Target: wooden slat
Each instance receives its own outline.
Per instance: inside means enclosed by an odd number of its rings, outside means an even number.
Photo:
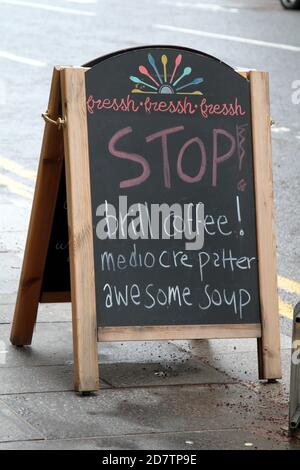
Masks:
[[[89,391],[98,390],[99,386],[98,358],[97,349],[97,335],[94,268],[93,249],[90,180],[87,126],[85,84],[85,70],[81,68],[66,68],[61,71],[62,79],[62,91],[63,113],[67,123],[64,132],[67,200],[68,214],[72,309],[75,380],[75,388],[79,391]]]
[[[53,220],[63,160],[63,143],[62,132],[56,125],[46,123],[45,127],[38,171],[29,227],[22,268],[11,334],[11,342],[15,345],[27,345],[31,344],[33,331],[36,319],[45,264]],[[48,107],[49,116],[56,120],[61,114],[60,79],[59,68],[54,68]]]
[[[98,341],[135,341],[158,340],[170,340],[193,339],[238,338],[257,338],[261,336],[261,324],[233,324],[223,325],[182,325],[176,326],[143,326],[121,327],[102,327],[98,328]]]
[[[276,254],[272,175],[272,161],[269,96],[269,83],[267,72],[250,71],[250,78],[251,103],[252,119],[253,151],[257,233],[259,280],[262,332],[262,337],[258,341],[259,365],[259,379],[274,379],[281,378],[280,339],[279,317],[277,287]]]
[[[41,295],[40,299],[40,303],[64,303],[71,302],[71,292],[67,291],[60,291],[58,292],[42,292]]]
[[[238,71],[239,75],[240,75],[244,78],[248,79],[249,77],[249,72],[247,71]]]

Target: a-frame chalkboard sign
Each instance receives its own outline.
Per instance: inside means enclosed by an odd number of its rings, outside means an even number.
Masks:
[[[72,302],[75,381],[75,389],[82,392],[97,390],[99,386],[97,341],[164,340],[210,338],[258,338],[259,378],[273,380],[281,377],[272,180],[268,73],[255,71],[239,73],[215,58],[200,52],[181,47],[149,46],[118,52],[97,60],[84,67],[55,67],[53,76],[37,180],[11,336],[13,345],[31,345],[39,302]]]

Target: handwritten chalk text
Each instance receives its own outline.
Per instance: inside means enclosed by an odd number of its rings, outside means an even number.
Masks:
[[[246,112],[236,97],[231,103],[209,103],[206,98],[195,101],[188,98],[174,100],[172,99],[167,101],[162,99],[156,100],[149,96],[144,99],[139,101],[134,99],[129,95],[122,98],[96,98],[90,94],[87,100],[87,109],[90,114],[94,114],[95,111],[109,111],[131,113],[143,112],[147,114],[156,113],[173,114],[194,116],[206,119],[212,116],[224,116],[235,117],[244,116]]]

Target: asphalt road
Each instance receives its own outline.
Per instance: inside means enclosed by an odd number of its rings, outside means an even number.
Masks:
[[[300,220],[300,197],[298,180],[300,172],[300,93],[297,105],[294,86],[300,87],[300,11],[289,12],[282,9],[278,0],[217,0],[208,2],[192,0],[126,0],[50,0],[36,1],[0,0],[0,196],[1,218],[10,235],[0,242],[0,250],[6,252],[15,250],[17,266],[9,265],[8,270],[17,269],[3,274],[4,264],[1,269],[5,286],[0,292],[15,291],[21,261],[24,235],[28,220],[34,182],[34,174],[37,167],[43,128],[41,113],[46,110],[52,66],[56,64],[78,65],[109,52],[128,47],[150,44],[175,44],[199,49],[218,57],[230,65],[269,71],[270,75],[272,117],[276,123],[273,129],[273,164],[278,254],[278,267],[281,304],[281,314],[291,315],[292,306],[300,297],[300,233],[298,225]],[[14,238],[13,233],[19,233],[23,236]]]

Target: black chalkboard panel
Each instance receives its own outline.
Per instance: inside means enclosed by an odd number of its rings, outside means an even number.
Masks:
[[[86,73],[86,88],[92,199],[97,312],[98,326],[259,323],[260,319],[253,175],[250,102],[248,82],[227,65],[212,57],[189,49],[156,46],[129,50],[98,59],[89,64],[92,68]],[[109,219],[104,217],[112,210],[116,211],[141,207],[151,209],[154,205],[172,208],[174,204],[183,209],[186,205],[204,203],[205,230],[204,245],[199,249],[187,249],[187,239],[172,236],[166,239],[141,238],[141,226],[135,225],[135,236],[124,236],[119,229],[113,238],[100,239],[99,234]],[[58,197],[42,287],[43,292],[70,291],[70,277],[65,176],[63,171]],[[179,214],[170,212],[171,225]],[[133,217],[127,212],[128,227]],[[122,229],[127,230],[124,219]],[[158,220],[163,224],[163,216]]]
[[[60,181],[52,229],[48,250],[45,267],[42,286],[42,293],[65,292],[70,292],[70,275],[69,252],[68,224],[67,213],[66,190],[65,169],[63,168]]]
[[[253,171],[250,99],[248,82],[231,68],[215,58],[188,49],[158,46],[141,48],[112,55],[94,65],[86,74],[86,86],[95,268],[98,326],[260,323]],[[136,208],[178,204],[183,209],[186,204],[195,204],[204,203],[205,227],[204,246],[199,249],[187,250],[185,238],[155,239],[141,237],[141,222],[131,233],[129,224],[139,213]],[[113,213],[118,219],[121,208],[127,218],[122,231],[113,218]],[[105,230],[111,232],[105,240]]]

